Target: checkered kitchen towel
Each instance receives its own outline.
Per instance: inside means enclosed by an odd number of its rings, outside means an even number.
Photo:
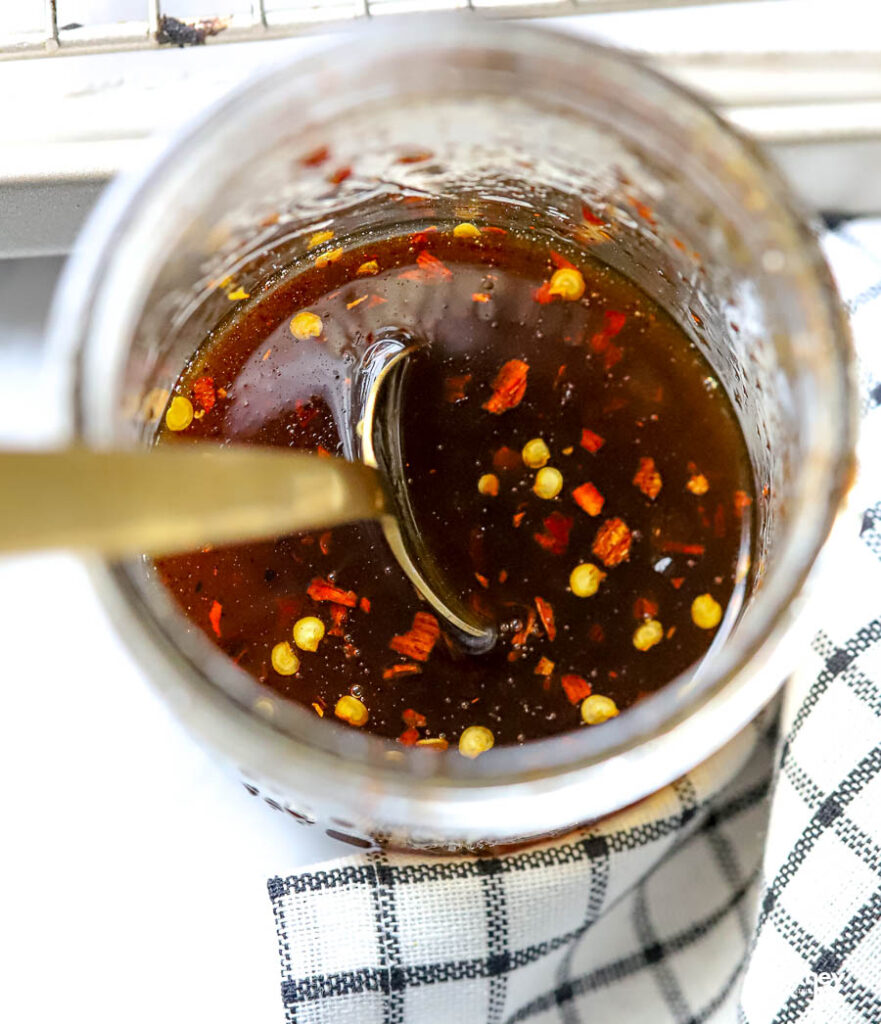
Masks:
[[[282,996],[288,1024],[619,1024],[881,1024],[881,499],[881,221],[846,224],[827,236],[827,252],[850,310],[862,364],[864,430],[857,498],[866,510],[859,535],[843,539],[839,581],[805,665],[786,688],[778,735],[775,711],[764,714],[709,761],[647,800],[577,834],[495,859],[430,858],[379,853],[350,857],[269,884],[282,960]]]

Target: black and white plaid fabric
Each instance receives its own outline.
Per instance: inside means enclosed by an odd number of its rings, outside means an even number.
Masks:
[[[267,883],[277,924],[282,967],[282,997],[288,1024],[575,1024],[591,1022],[638,1024],[880,1024],[881,1016],[881,626],[881,465],[870,461],[881,446],[881,225],[881,221],[845,224],[827,237],[827,252],[851,311],[862,366],[863,404],[862,468],[856,498],[865,515],[835,547],[836,569],[825,576],[831,599],[807,661],[786,688],[778,736],[776,707],[765,713],[714,757],[660,793],[580,833],[498,858],[430,858],[378,853],[350,857]]]

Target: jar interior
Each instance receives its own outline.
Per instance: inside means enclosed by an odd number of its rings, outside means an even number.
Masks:
[[[223,282],[231,280],[253,296],[298,269],[312,233],[331,227],[341,247],[408,232],[437,221],[468,220],[567,240],[631,279],[671,314],[710,363],[737,413],[755,474],[754,552],[740,615],[727,644],[749,625],[757,595],[785,561],[788,574],[807,566],[813,551],[793,549],[800,520],[818,450],[828,450],[838,428],[822,394],[823,368],[836,365],[826,314],[804,302],[799,283],[817,270],[789,219],[778,217],[739,140],[722,134],[712,115],[690,104],[673,114],[666,86],[645,72],[646,92],[620,87],[614,62],[579,67],[576,79],[566,61],[543,60],[541,42],[529,53],[455,49],[430,53],[399,54],[393,64],[375,58],[355,76],[327,61],[286,85],[272,78],[257,99],[246,96],[228,102],[222,122],[196,131],[186,156],[161,168],[160,188],[144,194],[139,222],[119,244],[119,285],[126,287],[125,330],[84,355],[80,402],[83,433],[96,444],[151,445],[169,391],[199,343],[232,312]],[[194,630],[173,610],[146,563],[135,561],[120,569],[143,602],[210,675],[214,670]],[[249,708],[261,687],[228,665],[217,682]],[[347,755],[368,756],[369,736],[348,740]],[[694,687],[695,673],[672,684],[685,692]],[[715,647],[699,666],[701,674],[717,654]]]

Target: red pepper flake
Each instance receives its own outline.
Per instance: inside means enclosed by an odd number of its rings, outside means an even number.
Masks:
[[[327,160],[330,154],[328,146],[321,146],[300,159],[301,166],[311,167],[318,166]]]
[[[489,581],[487,577],[475,572],[474,575],[477,581],[484,589],[488,589],[489,585]]]
[[[217,637],[221,638],[221,628],[220,624],[222,612],[222,604],[214,599],[209,612],[209,620],[213,630]]]
[[[329,554],[331,545],[332,531],[326,531],[319,536],[319,546],[322,553],[325,556]]]
[[[424,728],[427,723],[426,717],[411,708],[407,708],[402,713],[402,720],[405,726],[409,728]],[[416,672],[422,671],[419,666],[413,666]]]
[[[571,704],[576,705],[590,695],[592,691],[591,684],[582,677],[574,674],[567,674],[562,677],[561,684],[565,693]]]
[[[499,235],[507,235],[507,230],[503,228],[497,226],[493,226],[484,226],[481,230],[483,234],[489,233]]]
[[[504,584],[508,577],[508,572],[505,568],[499,572],[498,577],[498,583]]]
[[[330,609],[330,614],[332,625],[328,631],[328,635],[343,637],[343,632],[342,626],[348,616],[348,608],[342,604],[332,603]]]
[[[569,537],[573,522],[573,518],[558,512],[553,512],[543,520],[544,531],[534,533],[534,538],[541,547],[552,554],[559,555],[565,552],[569,543]]]
[[[420,735],[417,729],[411,727],[406,729],[398,738],[398,742],[407,747],[413,746],[418,742]]]
[[[352,168],[349,166],[344,166],[333,172],[327,179],[330,184],[335,185],[339,185],[350,177],[352,173]]]
[[[479,303],[487,303],[491,300],[491,296],[487,293],[477,292],[473,292],[471,298],[472,296],[472,301]]]
[[[604,497],[591,482],[587,482],[574,489],[572,495],[574,499],[581,509],[591,516],[598,516],[601,512],[605,501]]]
[[[193,392],[197,401],[205,413],[209,413],[215,405],[216,399],[216,395],[213,378],[205,376],[196,380],[193,385]]]
[[[551,675],[554,671],[555,663],[546,657],[542,656],[534,670],[534,674],[547,677]]]
[[[742,517],[743,513],[752,503],[752,498],[742,490],[738,490],[734,492],[733,505],[735,512],[738,518]]]
[[[418,253],[416,263],[427,274],[445,280],[450,280],[453,276],[452,271],[440,260],[427,250],[423,250]]]
[[[525,394],[529,369],[528,364],[522,360],[512,359],[505,363],[498,372],[493,384],[494,393],[488,401],[483,404],[483,408],[493,414],[501,414],[519,405]]]
[[[521,629],[512,636],[512,647],[520,647],[525,644],[535,628],[536,620],[536,613],[529,607],[526,622]]]
[[[582,204],[582,218],[588,223],[597,226],[601,226],[605,224],[605,221],[601,218],[595,215],[586,204]]]
[[[623,354],[620,348],[612,343],[612,339],[619,333],[625,324],[627,319],[625,314],[612,310],[607,310],[604,314],[604,325],[602,329],[591,337],[589,344],[592,351],[597,354],[604,356],[604,365],[606,370],[610,369],[621,359]]]
[[[492,614],[492,610],[489,605],[486,596],[482,591],[477,590],[473,590],[468,594],[467,602],[469,606],[476,615],[482,618],[489,618]],[[442,634],[445,642],[450,653],[454,655],[457,653],[446,634]]]
[[[613,567],[618,565],[629,558],[632,539],[632,532],[623,520],[619,518],[611,518],[604,521],[599,528],[595,537],[592,547],[593,553],[603,562],[606,567]]]
[[[447,403],[456,403],[465,399],[467,387],[473,376],[471,373],[458,376],[452,376],[445,379],[444,384],[444,398]]]
[[[369,614],[371,611],[371,604],[370,600],[366,597],[362,597],[359,602],[359,606],[362,612]]]
[[[639,461],[639,467],[632,482],[642,493],[652,500],[656,498],[662,487],[662,477],[656,466],[654,459],[650,457],[642,457]]]
[[[607,372],[623,358],[623,352],[621,348],[610,341],[607,346],[604,353],[604,368]]]
[[[550,281],[546,281],[538,288],[533,293],[534,300],[540,304],[549,304],[557,297],[551,293],[551,285]]]
[[[606,413],[618,411],[627,407],[629,403],[625,397],[619,395],[611,397],[602,408],[602,412]]]
[[[320,602],[328,601],[337,603],[346,607],[355,607],[359,601],[355,592],[345,590],[326,580],[314,578],[307,589],[307,595],[315,601]]]
[[[588,452],[595,453],[605,444],[605,439],[596,433],[586,428],[583,428],[580,442],[581,447],[585,448]]]
[[[549,641],[554,641],[557,633],[555,622],[553,606],[538,595],[534,599],[540,620]]]
[[[522,522],[525,517],[525,511],[521,511],[514,514],[512,521],[514,528],[519,528]]]
[[[726,532],[726,512],[725,507],[721,502],[716,505],[713,521],[713,535],[717,538],[721,538],[725,536]]]
[[[433,225],[411,235],[409,239],[410,243],[415,247],[423,246],[427,243],[428,235],[432,233],[436,233],[439,229],[436,225]]]
[[[423,162],[432,158],[434,154],[430,151],[418,151],[400,156],[397,160],[397,163],[407,165]]]
[[[651,207],[634,196],[627,197],[639,216],[654,226],[656,223],[654,212]]]
[[[569,269],[576,269],[574,264],[569,261],[559,253],[551,249],[550,254],[550,258],[554,266],[560,269],[564,268]]]
[[[627,317],[624,313],[613,310],[606,310],[604,313],[604,327],[602,332],[605,337],[609,339],[613,338],[622,330],[626,323]]]
[[[321,458],[329,458],[333,457],[331,452],[323,446],[319,445],[316,450],[316,455]]]
[[[413,662],[409,662],[388,667],[383,671],[382,678],[387,681],[402,677],[421,673],[421,666]],[[403,713],[405,724],[409,724],[406,717],[409,714],[417,714],[408,709]],[[424,717],[422,723],[425,724]]]
[[[417,661],[423,662],[427,661],[436,642],[440,635],[440,628],[436,617],[432,614],[420,611],[414,615],[413,622],[410,630],[403,634],[394,636],[389,643],[389,648],[397,653]]]
[[[598,623],[593,623],[588,630],[588,636],[591,641],[595,643],[603,643],[605,639],[605,633],[603,627]]]
[[[512,448],[507,446],[503,446],[494,452],[492,459],[493,467],[499,470],[511,470],[519,468],[522,464],[521,453]]]
[[[685,578],[683,577],[676,578],[671,578],[670,582],[675,589],[680,589],[684,582]]]
[[[658,611],[658,606],[656,602],[650,598],[640,597],[635,600],[633,607],[633,612],[634,618],[638,620],[654,618]]]
[[[669,540],[663,542],[661,546],[662,553],[675,553],[687,555],[700,556],[704,554],[706,548],[701,544],[692,544]]]

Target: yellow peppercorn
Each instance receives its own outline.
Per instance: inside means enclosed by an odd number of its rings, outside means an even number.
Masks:
[[[474,238],[480,236],[480,231],[478,227],[472,223],[464,222],[457,225],[453,231],[454,236],[458,238]]]
[[[308,311],[304,311],[294,316],[290,324],[290,329],[293,336],[299,340],[305,340],[311,337],[318,337],[322,331],[322,322],[320,316]]]
[[[284,641],[277,644],[272,648],[271,657],[271,663],[274,670],[279,674],[285,676],[290,676],[295,674],[299,670],[300,664],[298,656],[294,653],[290,643]]]
[[[192,423],[194,415],[193,406],[189,399],[183,396],[174,396],[166,412],[165,421],[168,428],[173,431],[183,431]]]
[[[722,607],[708,592],[695,598],[691,607],[691,616],[694,623],[701,629],[713,629],[720,623],[722,616]]]
[[[618,715],[619,711],[614,701],[609,697],[598,694],[592,694],[583,700],[580,708],[582,721],[588,725],[600,724]]]
[[[537,469],[544,467],[548,462],[550,458],[550,451],[545,441],[541,438],[534,438],[527,442],[522,449],[521,453],[522,459],[525,465],[530,468]]]
[[[494,474],[488,473],[482,475],[478,481],[478,492],[484,495],[495,496],[499,494],[499,478]]]
[[[555,468],[546,466],[540,469],[536,475],[533,490],[536,495],[543,499],[551,499],[557,496],[561,491],[563,484],[563,477],[559,470]]]
[[[315,267],[321,269],[330,263],[338,261],[343,255],[343,248],[340,247],[320,254],[315,258]]]
[[[570,574],[569,583],[571,591],[575,596],[583,598],[590,597],[597,593],[600,584],[607,574],[603,572],[595,565],[591,563],[583,563],[576,566]]]
[[[564,267],[555,271],[550,280],[549,295],[559,296],[568,301],[576,301],[582,297],[585,291],[585,284],[582,274],[575,268]]]
[[[356,273],[358,276],[371,275],[376,275],[379,271],[379,263],[375,260],[370,260],[361,264],[357,269]]]
[[[344,695],[337,702],[333,711],[337,717],[356,727],[360,727],[367,723],[369,715],[367,708],[360,700],[350,695]]]
[[[293,627],[293,639],[299,649],[312,652],[316,651],[325,634],[325,626],[321,619],[313,616],[307,616],[296,621]]]
[[[658,620],[652,619],[647,619],[638,626],[633,635],[632,641],[634,646],[637,650],[645,652],[657,644],[661,642],[664,637],[664,632],[662,624]]]
[[[334,230],[324,230],[313,234],[310,239],[307,248],[310,250],[320,245],[333,239],[334,235]]]
[[[459,739],[459,752],[464,756],[472,759],[491,749],[494,744],[494,737],[492,731],[483,726],[470,726],[463,731]]]

